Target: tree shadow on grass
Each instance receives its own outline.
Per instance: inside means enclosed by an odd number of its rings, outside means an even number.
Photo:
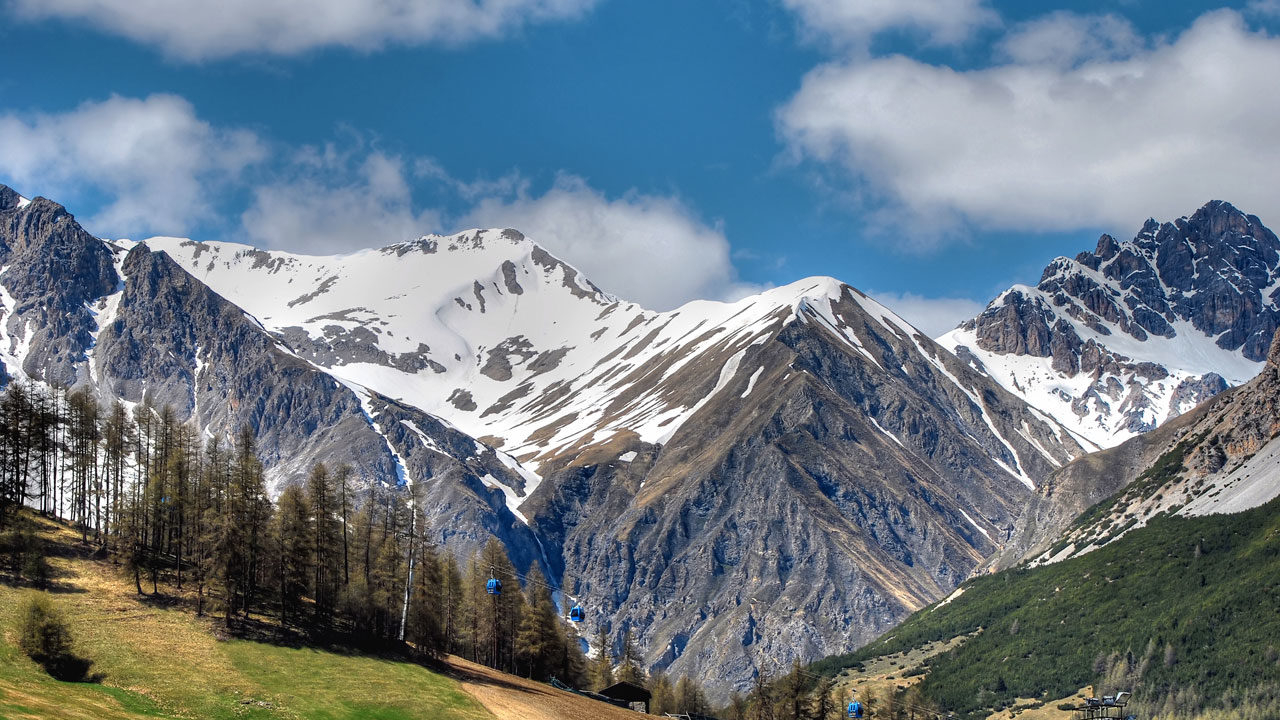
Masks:
[[[64,682],[87,683],[99,683],[106,677],[101,673],[90,673],[94,661],[72,654],[67,654],[52,658],[34,658],[53,678]]]

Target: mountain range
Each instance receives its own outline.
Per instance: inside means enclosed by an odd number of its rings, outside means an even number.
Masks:
[[[831,278],[810,278],[732,303],[701,301],[658,313],[611,295],[515,230],[472,230],[338,256],[311,256],[176,238],[109,241],[90,236],[59,204],[0,187],[0,358],[6,378],[93,388],[103,399],[167,406],[208,434],[253,428],[273,489],[301,480],[315,462],[351,464],[367,488],[402,487],[428,510],[433,540],[462,555],[496,535],[521,570],[538,563],[568,597],[588,608],[584,637],[603,627],[615,640],[631,629],[650,668],[720,678],[726,690],[777,664],[841,652],[868,642],[996,559],[1040,547],[1074,518],[1072,499],[1111,491],[1084,478],[1073,495],[1065,478],[1088,451],[1126,441],[1259,372],[1277,322],[1278,242],[1256,219],[1218,202],[1171,224],[1148,223],[1133,242],[1100,241],[1096,253],[1053,261],[1036,289],[1016,285],[977,318],[936,342],[866,295]]]

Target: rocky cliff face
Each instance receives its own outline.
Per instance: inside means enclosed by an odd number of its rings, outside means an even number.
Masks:
[[[116,290],[119,281],[108,247],[85,232],[63,207],[41,197],[29,202],[7,187],[0,186],[0,259],[3,312],[5,342],[0,344],[0,358],[10,375],[17,371],[49,383],[71,384],[76,376],[75,368],[92,345],[96,323],[89,303]]]
[[[1120,242],[1104,234],[1094,251],[1051,262],[1036,287],[1015,286],[994,300],[981,315],[939,340],[1000,380],[1005,387],[1061,421],[1098,446],[1107,448],[1187,411],[1214,394],[1252,378],[1261,368],[1271,339],[1280,323],[1280,240],[1257,219],[1224,202],[1214,200],[1188,217],[1162,224],[1150,219],[1130,242]]]
[[[579,464],[552,473],[529,504],[537,529],[561,550],[566,588],[593,609],[588,625],[633,629],[651,664],[677,674],[715,672],[742,687],[756,671],[861,645],[890,628],[913,610],[946,595],[1003,542],[1030,490],[1023,478],[1042,477],[1079,448],[1054,457],[1041,454],[1036,447],[1069,448],[1065,432],[852,289],[845,287],[820,301],[807,301],[740,360],[739,369],[662,447],[638,443],[609,461]]]

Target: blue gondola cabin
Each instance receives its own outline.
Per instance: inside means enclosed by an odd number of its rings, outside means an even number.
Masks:
[[[847,718],[863,718],[863,705],[858,701],[854,700],[849,703],[847,707]]]
[[[486,590],[489,595],[501,595],[502,583],[496,578],[490,578],[486,585]]]
[[[576,605],[570,610],[570,621],[577,623],[583,622],[585,613],[583,609],[580,605]]]

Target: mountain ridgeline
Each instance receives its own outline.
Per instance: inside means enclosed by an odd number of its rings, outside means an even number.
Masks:
[[[1025,521],[1028,507],[1042,502],[1048,515],[1074,517],[1046,486],[1090,450],[1121,441],[1105,398],[1157,397],[1179,412],[1260,370],[1255,337],[1275,330],[1276,238],[1255,220],[1221,203],[1151,232],[1151,240],[1074,261],[1120,313],[1085,331],[1102,302],[1056,304],[1053,288],[1019,289],[1038,310],[1024,317],[1008,294],[972,323],[939,345],[859,291],[829,278],[810,278],[732,303],[695,302],[661,314],[617,298],[515,230],[470,230],[330,258],[173,238],[110,242],[89,236],[60,205],[0,187],[0,358],[6,379],[89,389],[101,400],[164,407],[205,437],[252,431],[271,495],[302,482],[316,463],[351,467],[360,488],[396,488],[424,511],[429,539],[463,559],[498,537],[520,573],[536,568],[587,613],[580,634],[618,646],[625,634],[637,644],[645,670],[717,679],[722,691],[745,688],[762,669],[857,648],[943,596],[1002,553],[1043,542]],[[1157,339],[1196,347],[1200,365],[1153,370],[1142,353]],[[1040,391],[1048,373],[1082,386],[1088,414],[1067,413]],[[1173,267],[1170,233],[1193,245],[1192,270],[1183,283],[1165,270],[1139,288],[1140,266]],[[1234,272],[1234,288],[1259,303],[1213,295],[1217,274]],[[1031,384],[1011,358],[1050,362]],[[1162,311],[1172,337],[1128,299]],[[1127,345],[1105,349],[1097,339],[1124,329]],[[1052,339],[1032,327],[1040,322],[1057,338],[1070,324],[1079,342]],[[1002,321],[1017,333],[979,329]],[[1217,315],[1194,309],[1213,298]],[[1123,260],[1139,270],[1107,270]],[[1076,363],[1053,354],[1066,346]],[[1114,360],[1094,367],[1099,352]]]

